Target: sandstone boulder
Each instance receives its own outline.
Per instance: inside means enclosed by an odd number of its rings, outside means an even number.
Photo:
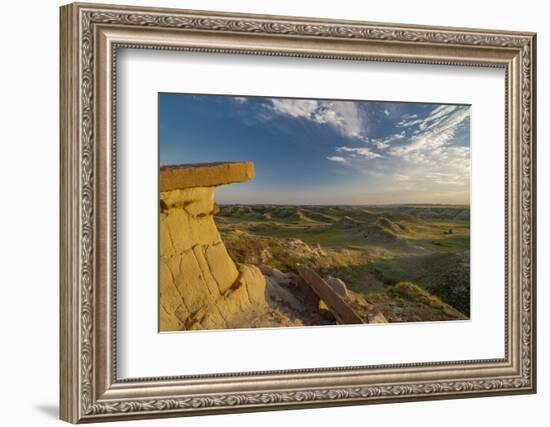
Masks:
[[[160,331],[211,329],[237,327],[244,323],[254,324],[255,319],[264,317],[267,310],[265,298],[266,281],[261,271],[255,266],[244,264],[236,265],[229,255],[216,227],[213,217],[217,210],[214,200],[215,186],[235,182],[242,182],[254,177],[254,168],[252,162],[235,162],[200,165],[165,166],[160,169],[160,258],[159,262],[160,298]]]
[[[369,317],[369,319],[368,323],[388,323],[388,321],[386,318],[383,313],[379,312],[378,313],[374,315]]]
[[[341,279],[330,276],[326,279],[326,281],[336,293],[342,297],[343,297],[347,296],[348,292],[346,285]]]

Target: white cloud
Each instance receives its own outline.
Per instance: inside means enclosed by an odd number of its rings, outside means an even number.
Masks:
[[[325,158],[328,160],[329,160],[341,163],[348,163],[348,161],[344,158],[340,156],[330,156]]]
[[[441,105],[432,110],[431,112],[427,117],[419,119],[417,115],[405,115],[399,123],[397,123],[397,127],[418,127],[417,131],[426,129],[430,126],[435,125],[443,118],[451,113],[457,109],[457,106],[449,105]]]
[[[445,186],[468,187],[470,172],[470,146],[456,146],[456,132],[469,116],[470,112],[469,108],[461,108],[454,106],[440,106],[435,109],[425,118],[420,120],[421,123],[413,125],[418,127],[405,145],[395,146],[388,150],[388,155],[400,161],[404,169],[408,170],[407,179],[395,176],[398,181],[406,181],[416,188],[430,188]]]
[[[357,167],[358,173],[365,174],[366,179],[375,180],[376,185],[389,191],[393,188],[397,191],[430,195],[439,194],[460,194],[460,200],[469,193],[470,161],[470,147],[457,145],[457,132],[469,117],[470,109],[465,107],[449,105],[434,106],[430,114],[406,114],[401,116],[396,133],[383,137],[374,138],[368,137],[365,114],[357,103],[351,102],[304,100],[274,99],[264,108],[266,112],[298,118],[329,126],[350,139],[350,143],[336,147],[333,155],[328,155],[325,160],[349,167]],[[390,109],[384,109],[383,113],[395,117]]]
[[[389,136],[384,138],[371,138],[366,141],[375,146],[380,150],[384,150],[397,141],[404,139],[406,136],[406,131],[401,131],[401,132]]]
[[[382,155],[374,152],[369,149],[370,148],[364,147],[353,147],[341,146],[336,149],[337,152],[351,153],[351,156],[362,157],[362,158],[371,159],[382,157]]]
[[[386,117],[389,117],[391,113],[390,112],[388,109],[384,109],[384,110],[383,112]]]
[[[468,108],[457,109],[453,106],[443,106],[444,108],[438,107],[425,119],[424,119],[412,138],[410,143],[395,147],[391,151],[392,155],[405,158],[416,163],[424,163],[428,161],[433,151],[446,146],[453,142],[456,131],[461,124],[469,117],[470,113]]]
[[[440,105],[440,106],[434,109],[430,114],[427,119],[427,120],[432,121],[436,119],[452,112],[456,110],[458,106],[452,105]]]
[[[271,99],[267,107],[272,111],[278,114],[290,116],[294,118],[301,118],[312,121],[319,124],[325,124],[335,129],[343,135],[349,138],[365,139],[363,134],[366,128],[366,124],[364,118],[359,109],[357,103],[349,101],[324,101],[308,100],[286,99]]]
[[[389,142],[384,139],[378,140],[373,140],[369,141],[376,146],[379,150],[383,150],[389,147]]]
[[[239,104],[243,104],[243,103],[247,102],[248,99],[245,97],[233,97],[233,101]]]
[[[422,123],[425,121],[422,119],[416,119],[412,120],[406,119],[404,119],[399,122],[398,122],[396,126],[399,127],[411,127]]]
[[[319,102],[314,100],[304,100],[282,99],[270,99],[270,108],[277,113],[289,115],[292,117],[296,118],[300,117],[310,119],[312,114],[319,106]]]

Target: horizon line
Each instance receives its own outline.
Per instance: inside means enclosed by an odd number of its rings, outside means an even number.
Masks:
[[[324,203],[320,204],[310,203],[237,203],[239,202],[231,203],[227,203],[215,202],[219,205],[236,205],[275,206],[413,206],[411,205],[420,206],[439,206],[470,207],[470,204],[464,203],[431,203],[425,202],[417,203],[413,202],[397,203],[366,203],[360,204],[338,203],[330,204]]]

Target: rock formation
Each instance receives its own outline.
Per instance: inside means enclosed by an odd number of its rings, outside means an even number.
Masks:
[[[235,264],[229,255],[212,218],[217,208],[214,202],[215,186],[244,181],[254,178],[254,165],[250,162],[228,163],[172,166],[162,167],[160,173],[160,318],[160,331],[171,331],[197,329],[215,329],[231,327],[233,323],[242,321],[238,317],[265,307],[265,278],[257,267],[244,264]]]
[[[187,330],[316,325],[343,323],[359,323],[368,321],[385,322],[383,315],[373,316],[372,308],[363,297],[349,291],[343,281],[329,276],[326,283],[319,277],[315,278],[325,286],[321,292],[295,272],[284,272],[263,263],[272,260],[269,251],[262,251],[258,260],[259,268],[251,264],[235,263],[229,254],[213,219],[219,209],[214,201],[216,186],[247,181],[255,177],[254,166],[251,162],[219,163],[171,166],[162,166],[160,170],[160,258],[159,262],[160,298],[160,330],[165,332]],[[312,247],[299,239],[288,239],[285,244],[285,250],[304,259],[319,259],[327,255],[320,246]],[[352,313],[358,321],[350,322],[341,317],[339,312],[334,310],[339,305]]]
[[[326,281],[338,295],[342,297],[346,297],[348,293],[348,291],[346,285],[341,279],[330,276],[328,276],[326,280]]]

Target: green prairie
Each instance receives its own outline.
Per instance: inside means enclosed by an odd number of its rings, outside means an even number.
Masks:
[[[259,265],[266,264],[284,271],[295,271],[298,264],[309,266],[323,275],[341,278],[350,290],[365,297],[372,304],[376,304],[390,321],[418,321],[467,319],[470,314],[470,206],[443,205],[340,206],[225,205],[220,207],[215,219],[221,235],[233,260]]]

